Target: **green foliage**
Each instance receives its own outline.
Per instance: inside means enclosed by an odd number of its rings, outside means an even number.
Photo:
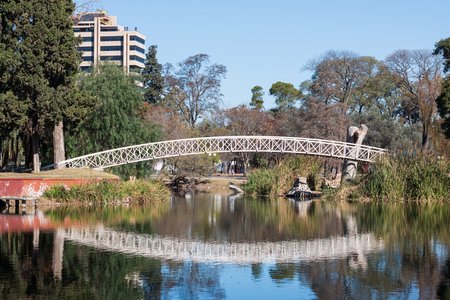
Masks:
[[[376,201],[417,201],[421,202],[449,200],[450,196],[450,176],[450,165],[448,160],[421,155],[399,155],[384,158],[372,165],[370,170],[363,180],[361,185],[361,189],[365,196]]]
[[[369,129],[366,137],[364,143],[371,146],[383,148],[395,151],[400,151],[413,149],[421,143],[421,129],[419,124],[406,126],[386,114],[379,114],[378,112],[370,111],[367,113],[353,117],[354,124],[363,124],[367,125]]]
[[[263,108],[264,102],[263,95],[264,97],[264,92],[262,87],[260,86],[255,86],[251,89],[252,95],[251,100],[249,105],[252,107],[257,109],[260,110]]]
[[[23,101],[19,101],[15,95],[10,91],[5,92],[7,93],[0,93],[0,140],[10,135],[16,131],[24,125],[26,121],[26,115],[27,105]]]
[[[16,115],[9,115],[9,120],[0,120],[0,127],[8,126],[15,121],[17,127],[25,126],[22,131],[25,148],[28,152],[32,150],[34,155],[39,155],[39,145],[44,138],[52,135],[54,125],[58,122],[66,120],[68,107],[72,108],[81,104],[71,93],[74,86],[80,58],[75,46],[78,42],[73,33],[71,16],[74,10],[74,3],[69,0],[35,0],[31,1],[4,1],[0,3],[1,20],[0,35],[0,95],[7,95],[1,98],[2,104],[7,105],[12,109],[16,109]],[[5,101],[13,99],[8,93],[12,93],[16,99],[14,107]],[[29,153],[25,157],[31,157]],[[40,166],[34,166],[35,170]]]
[[[275,102],[280,109],[286,109],[291,108],[295,105],[296,101],[300,100],[303,96],[302,92],[294,87],[292,84],[288,83],[280,82],[275,82],[271,87],[269,91],[270,95],[275,96]]]
[[[170,192],[161,182],[135,181],[122,181],[116,182],[102,181],[98,183],[78,185],[67,188],[63,186],[53,186],[46,190],[43,196],[51,200],[61,203],[116,203],[126,200],[137,203],[151,203],[153,204],[168,201]]]
[[[444,79],[442,90],[440,96],[436,100],[438,110],[439,114],[443,119],[442,124],[442,128],[447,138],[450,138],[450,77],[448,74],[445,80]],[[434,54],[442,54],[445,60],[444,63],[444,72],[450,72],[450,37],[439,41],[436,45],[435,49]]]
[[[148,50],[146,57],[145,66],[142,72],[144,91],[144,97],[145,101],[150,103],[157,104],[161,103],[164,86],[164,80],[161,73],[162,71],[162,65],[158,63],[157,56],[157,45],[151,45]]]
[[[287,192],[292,186],[296,177],[307,177],[308,183],[312,189],[316,188],[318,174],[320,167],[320,161],[316,158],[301,156],[296,157],[291,157],[284,160],[272,169],[266,168],[253,170],[249,174],[247,182],[244,187],[246,192],[252,195],[264,195],[272,197],[277,197]]]
[[[439,114],[443,119],[441,126],[447,138],[450,138],[450,76],[445,79],[440,96],[436,99],[437,106]]]
[[[446,38],[448,39],[443,39],[436,43],[434,53],[435,55],[442,54],[445,60],[444,65],[444,72],[446,72],[450,71],[450,38]]]
[[[94,112],[85,118],[74,131],[72,136],[67,137],[67,151],[71,157],[102,151],[115,148],[155,141],[159,132],[150,124],[142,122],[140,116],[143,106],[143,98],[139,88],[135,83],[134,78],[126,75],[121,68],[111,64],[100,65],[96,71],[86,76],[80,83],[80,90],[95,98],[98,102]],[[124,178],[131,176],[144,176],[151,169],[148,162],[131,165],[126,165],[113,168],[113,172]]]

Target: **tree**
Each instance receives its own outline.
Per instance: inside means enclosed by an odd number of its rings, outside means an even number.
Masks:
[[[157,45],[151,45],[148,50],[146,57],[145,66],[142,72],[143,79],[144,93],[144,97],[145,101],[149,103],[158,104],[162,101],[162,97],[164,88],[164,79],[162,76],[162,65],[158,63],[157,56]]]
[[[430,141],[433,130],[433,122],[436,116],[437,109],[435,100],[440,94],[442,82],[442,58],[435,55],[429,50],[398,50],[386,58],[386,63],[395,76],[397,84],[404,100],[405,104],[418,111],[422,127],[422,148],[427,150],[430,146]]]
[[[450,76],[448,75],[450,70],[450,38],[441,40],[437,43],[434,52],[435,55],[442,54],[444,59],[444,71],[447,75],[443,83],[441,94],[437,97],[436,101],[437,107],[439,114],[443,120],[441,125],[447,138],[450,138]]]
[[[254,108],[259,110],[263,109],[264,99],[263,101],[264,92],[262,87],[260,86],[254,86],[251,90],[252,95],[250,103],[250,106]]]
[[[275,102],[281,110],[285,110],[291,108],[295,105],[296,101],[302,99],[302,92],[294,87],[292,84],[288,83],[280,82],[273,83],[269,91],[270,95],[275,96]]]
[[[8,88],[21,103],[21,107],[27,107],[27,121],[23,131],[25,138],[26,148],[32,151],[33,163],[33,170],[38,173],[40,166],[40,139],[48,132],[48,128],[53,129],[55,161],[64,159],[63,123],[68,107],[73,107],[72,98],[67,95],[74,85],[74,79],[77,72],[80,59],[75,47],[78,40],[73,36],[71,16],[74,10],[74,3],[69,0],[54,0],[50,1],[38,0],[31,1],[4,1],[0,3],[2,39],[1,37],[0,57],[6,57],[11,64],[6,68],[2,67],[0,76],[5,80],[3,90]],[[11,62],[13,57],[16,62]]]
[[[74,131],[73,135],[68,138],[68,147],[69,153],[73,156],[77,156],[110,149],[132,145],[151,142],[156,140],[158,133],[151,124],[142,121],[140,117],[143,109],[143,96],[133,77],[125,74],[122,69],[112,64],[101,65],[92,73],[83,78],[80,85],[80,89],[94,97],[98,100],[95,112],[87,116]],[[113,171],[124,177],[131,175],[135,175],[142,176],[148,167],[142,164],[120,166]]]
[[[198,54],[188,58],[177,65],[179,67],[175,70],[170,64],[166,68],[166,73],[165,78],[167,83],[168,93],[166,97],[168,104],[176,108],[185,121],[193,128],[202,114],[209,112],[216,108],[222,96],[220,91],[221,81],[226,76],[226,67],[219,64],[211,64],[209,60],[209,56],[205,54]]]

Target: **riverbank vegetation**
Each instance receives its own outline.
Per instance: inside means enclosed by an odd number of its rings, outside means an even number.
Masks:
[[[300,177],[306,177],[309,185],[315,187],[318,181],[318,177],[320,168],[320,161],[316,158],[301,156],[291,157],[282,161],[272,168],[262,168],[254,170],[250,173],[249,173],[247,182],[244,186],[245,192],[251,195],[261,195],[275,197],[283,195],[291,188],[295,178]]]
[[[361,194],[375,201],[389,202],[394,201],[416,201],[420,202],[437,201],[450,201],[450,162],[444,158],[440,159],[432,156],[419,154],[417,155],[402,155],[388,156],[381,159],[376,163],[372,164],[367,175],[363,176],[359,183]]]
[[[155,182],[136,180],[138,181],[118,181],[114,182],[108,181],[103,181],[96,183],[72,186],[69,188],[62,186],[55,186],[51,187],[45,191],[43,197],[48,200],[53,202],[71,204],[91,204],[124,203],[155,204],[168,201],[170,194],[169,189],[160,182]]]
[[[324,196],[326,200],[350,200],[368,202],[412,202],[425,203],[446,202],[450,201],[450,163],[448,159],[419,153],[414,155],[392,155],[386,156],[380,159],[375,163],[371,164],[368,173],[359,175],[353,180],[345,182],[336,190],[332,190]]]

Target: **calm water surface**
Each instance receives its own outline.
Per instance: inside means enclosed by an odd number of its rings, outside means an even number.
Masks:
[[[0,299],[38,298],[43,299],[159,299],[409,299],[450,299],[450,205],[427,206],[405,205],[385,205],[314,202],[298,202],[282,199],[273,201],[204,194],[172,198],[170,202],[159,207],[61,207],[19,216],[10,211],[0,214]]]

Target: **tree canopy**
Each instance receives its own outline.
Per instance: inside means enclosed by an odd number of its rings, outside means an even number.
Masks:
[[[221,85],[221,81],[225,76],[227,71],[224,65],[210,63],[208,54],[197,54],[186,59],[174,68],[170,65],[166,66],[167,71],[165,76],[168,89],[168,93],[166,97],[170,105],[177,109],[185,121],[192,126],[196,125],[201,115],[205,113],[210,112],[217,107],[222,97],[220,89]]]
[[[300,100],[302,97],[302,92],[294,87],[292,83],[286,83],[278,81],[272,85],[269,91],[270,95],[275,96],[275,102],[279,109],[283,110],[286,109],[291,108],[295,105],[296,101]]]
[[[164,89],[164,79],[162,75],[162,65],[158,61],[156,56],[157,54],[157,45],[151,45],[148,49],[145,62],[145,66],[142,72],[144,91],[144,100],[149,103],[155,104],[159,104],[162,100]]]
[[[133,77],[125,74],[121,68],[111,64],[105,64],[100,66],[93,72],[82,79],[80,86],[81,91],[85,92],[97,99],[98,103],[95,109],[95,113],[91,114],[74,130],[74,134],[69,138],[68,149],[72,157],[125,146],[152,142],[156,140],[158,133],[151,124],[142,122],[141,117],[144,103],[142,94]],[[142,164],[133,166],[124,166],[117,169],[115,172],[124,177],[139,174],[146,169]]]

